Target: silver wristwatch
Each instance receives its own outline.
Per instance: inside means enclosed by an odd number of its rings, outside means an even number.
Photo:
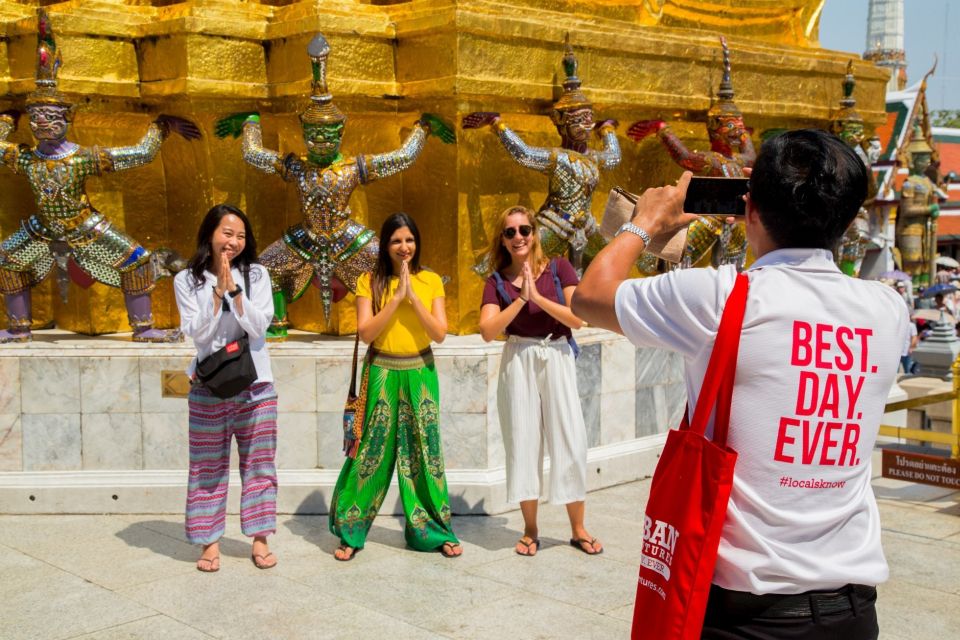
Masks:
[[[649,235],[645,230],[631,222],[627,222],[622,225],[615,234],[615,237],[625,232],[630,232],[640,237],[644,242],[645,246],[649,245],[651,240]]]

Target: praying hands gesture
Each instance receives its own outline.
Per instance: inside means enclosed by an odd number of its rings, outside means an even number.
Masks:
[[[401,266],[400,273],[398,277],[398,285],[394,297],[398,303],[405,300],[412,303],[414,301],[415,295],[410,280],[409,266],[408,261],[403,261]]]
[[[232,275],[230,260],[225,250],[220,255],[219,267],[217,277],[217,283],[214,290],[215,295],[214,297],[215,313],[219,312],[221,306],[230,292],[236,291],[237,287]],[[243,316],[242,302],[240,296],[231,299],[239,316]]]
[[[542,297],[537,289],[535,285],[535,280],[529,262],[524,262],[522,269],[522,281],[520,289],[520,297],[526,305],[531,300],[539,305],[539,301]]]
[[[364,297],[358,297],[358,332],[365,343],[372,344],[386,327],[392,316],[403,303],[408,302],[432,342],[441,343],[445,337],[447,325],[444,302],[444,298],[440,297],[433,300],[428,308],[415,292],[412,282],[408,259],[400,262],[397,287],[387,303],[374,314],[371,300]]]

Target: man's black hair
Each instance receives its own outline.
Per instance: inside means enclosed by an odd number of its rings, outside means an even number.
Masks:
[[[761,222],[775,244],[780,248],[816,248],[833,249],[854,218],[867,196],[867,168],[851,148],[839,138],[822,130],[804,129],[786,132],[769,139],[763,144],[750,177],[750,198],[758,210]]]

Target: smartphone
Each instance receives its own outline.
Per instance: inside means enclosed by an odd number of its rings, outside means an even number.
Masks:
[[[690,180],[684,203],[684,212],[692,214],[729,217],[744,216],[746,204],[743,197],[748,191],[749,179],[744,177],[695,177]]]

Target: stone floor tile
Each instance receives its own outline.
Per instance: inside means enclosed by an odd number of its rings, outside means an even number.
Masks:
[[[135,621],[114,626],[91,633],[71,638],[71,640],[141,640],[145,639],[190,640],[201,640],[215,637],[202,632],[166,616],[158,614]]]
[[[565,543],[561,545],[551,545],[545,541],[543,548],[534,558],[527,562],[518,562],[521,558],[511,558],[487,564],[470,571],[475,574],[521,590],[575,606],[581,609],[602,613],[631,603],[634,598],[637,571],[635,567],[606,558],[604,554],[597,556],[588,556]],[[543,576],[554,576],[549,581]]]
[[[928,639],[945,639],[956,636],[960,623],[960,613],[956,596],[939,590],[901,580],[894,572],[890,581],[879,586],[877,606],[880,630],[880,638],[900,638],[913,640]]]
[[[298,639],[350,638],[367,636],[409,639],[434,636],[419,626],[408,625],[368,605],[366,597],[343,598],[331,584],[315,589],[281,575],[281,566],[269,571],[258,571],[247,559],[223,558],[220,572],[212,574],[195,572],[121,590],[120,594],[159,611],[211,636],[235,640],[271,638]]]
[[[926,538],[945,539],[960,533],[960,518],[929,518],[925,516],[932,515],[937,511],[925,506],[910,504],[902,505],[892,501],[885,501],[880,504],[881,522],[883,530],[913,535]]]
[[[52,519],[48,516],[18,516],[0,519],[0,535],[9,546],[33,557],[41,558],[51,565],[109,589],[116,589],[194,570],[196,551],[183,539],[182,524],[167,524],[167,532],[159,532],[146,526],[141,522],[98,516],[57,516],[57,527],[44,526]],[[177,530],[179,537],[169,535]],[[153,516],[140,516],[147,520]]]
[[[634,604],[630,602],[630,604],[622,606],[607,612],[605,615],[614,618],[625,621],[632,624],[633,616]]]
[[[960,547],[941,544],[933,545],[931,539],[884,530],[882,534],[882,542],[885,555],[891,567],[891,577],[901,583],[920,586],[960,596],[960,581],[956,580],[960,572]]]
[[[0,617],[0,638],[7,640],[24,640],[69,638],[154,615],[154,611],[84,579],[4,546],[0,546],[0,599],[3,603],[3,613]],[[13,553],[20,558],[9,558]]]
[[[432,625],[432,630],[453,638],[473,639],[480,638],[523,638],[527,640],[554,640],[560,638],[575,638],[585,640],[604,640],[629,637],[630,623],[621,619],[578,608],[573,608],[544,596],[525,594],[522,598],[505,598],[477,606],[461,608],[456,615],[445,616]]]
[[[466,565],[460,566],[459,559],[448,559],[437,553],[426,553],[410,550],[402,553],[384,554],[378,545],[367,545],[354,561],[333,563],[332,570],[325,566],[321,574],[309,567],[303,567],[297,580],[316,589],[335,594],[339,597],[414,625],[433,628],[430,623],[448,616],[451,611],[462,612],[505,597],[521,599],[526,595],[522,591],[490,579],[468,573]]]

